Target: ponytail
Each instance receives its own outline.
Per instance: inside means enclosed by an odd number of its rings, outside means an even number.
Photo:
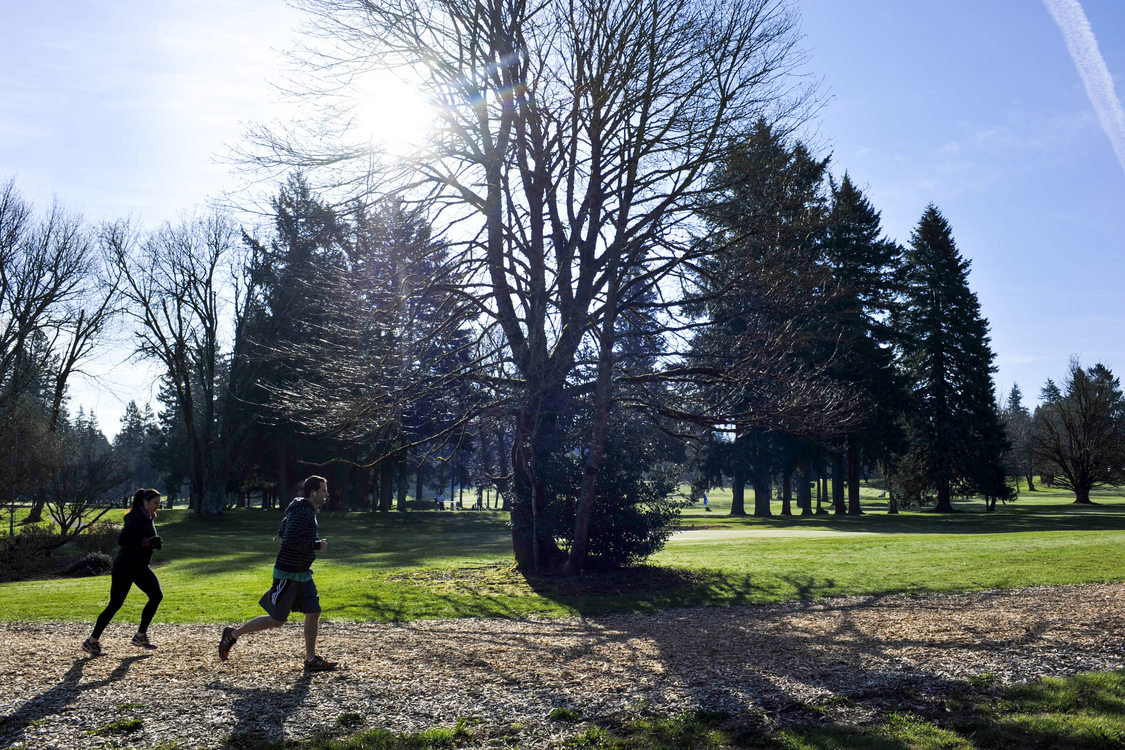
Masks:
[[[141,511],[143,504],[154,497],[161,496],[158,490],[150,488],[141,488],[136,491],[133,497],[130,511],[126,515]]]

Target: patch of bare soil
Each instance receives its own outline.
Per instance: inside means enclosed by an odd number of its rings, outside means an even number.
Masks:
[[[224,664],[215,651],[222,626],[153,626],[150,635],[161,648],[151,655],[129,646],[130,626],[112,626],[102,639],[107,655],[89,660],[78,650],[89,624],[0,624],[4,644],[0,658],[0,744],[41,748],[139,747],[173,741],[183,747],[218,748],[239,735],[277,741],[337,729],[340,716],[361,715],[364,727],[406,731],[453,724],[459,717],[477,717],[468,746],[509,743],[522,747],[543,747],[586,726],[551,722],[547,715],[556,706],[578,709],[586,722],[609,726],[642,714],[674,715],[698,709],[723,713],[765,726],[785,721],[865,721],[887,710],[922,709],[969,687],[969,678],[983,674],[1004,683],[1082,672],[1125,669],[1125,582],[932,596],[851,597],[765,606],[680,610],[659,614],[549,620],[446,620],[399,624],[322,622],[321,652],[347,667],[338,672],[309,675],[301,673],[301,628],[297,624],[242,639]],[[139,727],[127,735],[105,732],[112,721],[140,719]]]

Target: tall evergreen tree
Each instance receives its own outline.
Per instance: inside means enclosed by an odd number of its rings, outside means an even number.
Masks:
[[[113,442],[114,451],[123,469],[127,474],[127,478],[115,491],[119,497],[129,497],[137,487],[155,487],[160,479],[160,473],[154,464],[154,452],[157,448],[160,440],[160,431],[151,407],[146,405],[143,412],[134,401],[130,401],[121,420],[120,428]]]
[[[337,290],[332,287],[333,270],[345,265],[346,230],[339,216],[314,193],[301,175],[291,175],[271,202],[273,233],[267,242],[244,234],[243,239],[249,250],[243,272],[244,300],[237,319],[231,364],[229,398],[225,400],[223,425],[227,444],[231,446],[232,467],[236,482],[254,477],[271,478],[280,499],[284,502],[301,478],[300,460],[323,461],[333,457],[322,441],[313,441],[285,409],[279,408],[276,392],[296,379],[309,377],[303,366],[315,342],[330,340],[325,333],[332,324],[329,305]],[[346,487],[331,476],[334,497],[345,497]]]
[[[825,249],[837,289],[834,302],[840,334],[833,376],[851,384],[865,399],[864,419],[847,435],[847,461],[848,513],[859,514],[859,482],[862,464],[881,461],[886,465],[890,456],[903,450],[905,438],[901,425],[901,416],[907,406],[905,385],[895,368],[893,358],[894,333],[890,323],[900,298],[903,251],[899,245],[883,236],[880,215],[846,173],[838,185],[831,179],[831,209],[826,229]]]
[[[744,138],[732,144],[714,177],[723,198],[707,208],[705,216],[713,227],[716,250],[699,264],[700,301],[687,308],[709,322],[694,338],[688,360],[722,370],[760,368],[763,372],[820,365],[834,335],[829,313],[829,269],[824,259],[823,244],[827,210],[825,177],[828,159],[816,159],[802,142],[789,143],[782,133],[761,120]],[[756,488],[755,515],[769,515],[770,484],[776,469],[769,431],[788,428],[786,416],[768,408],[755,388],[742,388],[726,406],[747,415],[746,423],[738,426],[734,441],[724,444],[719,454],[727,458],[722,471],[732,477],[732,515],[745,514],[743,497],[747,480]],[[717,379],[711,396],[719,401],[733,398]],[[786,346],[777,346],[779,331],[785,331]],[[810,433],[828,425],[804,425]],[[780,358],[770,363],[771,354]]]
[[[234,362],[240,374],[231,377],[241,404],[258,404],[261,441],[272,446],[279,485],[291,484],[297,458],[309,462],[335,462],[334,496],[357,505],[370,493],[373,509],[390,510],[397,485],[400,510],[406,510],[403,477],[407,464],[421,467],[426,441],[441,437],[457,446],[459,460],[466,460],[472,442],[467,435],[473,390],[466,376],[473,352],[464,319],[479,311],[466,305],[462,285],[453,270],[446,245],[432,239],[427,217],[393,198],[336,212],[315,195],[300,177],[292,177],[275,200],[275,237],[268,245],[250,238],[251,262],[245,273],[254,291],[248,302]]]
[[[926,208],[913,234],[907,256],[904,307],[899,319],[903,364],[911,381],[913,405],[910,420],[910,439],[923,458],[924,475],[937,494],[936,512],[952,512],[951,496],[983,495],[990,511],[998,499],[1009,499],[1013,493],[1005,481],[1002,459],[1007,443],[997,409],[992,377],[994,356],[989,343],[987,322],[981,315],[978,299],[968,286],[969,261],[961,256],[954,242],[951,227],[933,204]]]
[[[1010,447],[1005,460],[1006,475],[1015,479],[1017,492],[1021,477],[1026,478],[1029,491],[1035,491],[1032,468],[1033,464],[1032,419],[1031,412],[1022,404],[1022,393],[1017,383],[1013,385],[1002,411],[1003,422]]]

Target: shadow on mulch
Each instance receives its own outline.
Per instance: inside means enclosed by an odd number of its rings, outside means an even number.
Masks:
[[[123,658],[120,663],[107,678],[90,682],[82,683],[84,669],[91,659],[87,657],[76,659],[58,684],[23,704],[13,713],[5,717],[0,725],[0,740],[6,745],[13,744],[23,738],[26,728],[42,719],[61,713],[64,708],[77,701],[83,692],[100,688],[124,679],[132,665],[137,661],[150,658],[150,653]]]
[[[305,672],[288,689],[240,688],[225,685],[219,680],[208,685],[206,689],[220,691],[229,695],[237,695],[231,708],[237,723],[222,746],[223,750],[241,750],[261,748],[265,745],[280,743],[285,740],[284,728],[287,721],[308,698],[312,676]]]

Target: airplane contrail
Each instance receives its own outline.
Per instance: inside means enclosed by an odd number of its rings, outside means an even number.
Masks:
[[[1088,97],[1093,105],[1103,129],[1109,139],[1123,170],[1125,170],[1125,110],[1116,94],[1112,78],[1101,54],[1091,27],[1078,0],[1042,0],[1063,35],[1070,55],[1084,84]]]

